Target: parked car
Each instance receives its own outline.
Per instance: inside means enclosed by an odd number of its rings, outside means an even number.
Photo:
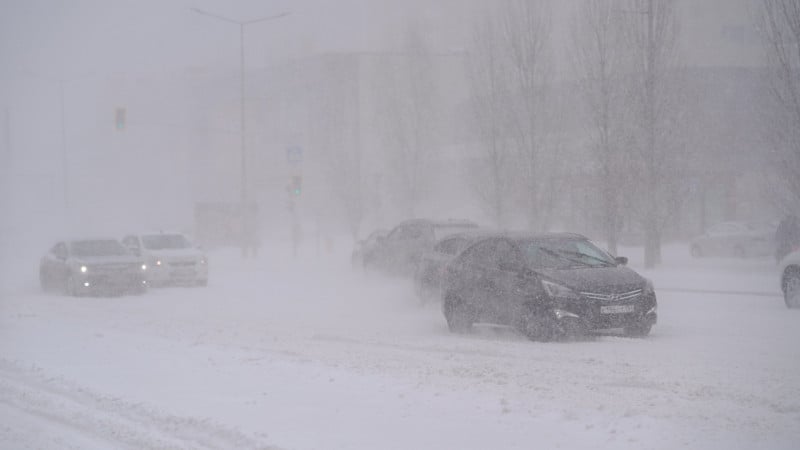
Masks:
[[[773,255],[775,251],[774,233],[776,228],[770,224],[753,222],[724,222],[711,227],[706,233],[691,240],[690,247],[691,256],[696,257],[719,256],[724,257],[756,257]]]
[[[378,229],[369,234],[366,239],[360,240],[355,243],[351,256],[351,261],[352,267],[357,268],[355,267],[363,268],[364,264],[364,253],[370,253],[377,243],[378,238],[385,237],[388,233],[388,231],[384,229]]]
[[[45,290],[59,290],[69,295],[76,296],[94,293],[106,293],[117,294],[125,292],[144,293],[147,287],[146,275],[147,267],[142,258],[133,255],[116,239],[78,239],[57,242],[41,260],[39,272],[41,287]]]
[[[794,309],[800,308],[800,250],[796,250],[791,252],[782,259],[779,264],[780,270],[780,285],[784,296],[784,300],[787,308]]]
[[[626,266],[627,258],[614,258],[584,237],[576,234],[520,234],[498,234],[482,238],[472,244],[447,265],[442,286],[442,310],[451,332],[466,332],[477,322],[512,326],[533,340],[547,340],[581,336],[598,330],[621,329],[625,335],[639,337],[647,336],[657,321],[657,302],[652,283]]]
[[[134,254],[143,257],[149,268],[147,272],[148,282],[153,286],[175,284],[206,286],[208,281],[208,259],[204,252],[193,244],[189,238],[181,233],[167,232],[155,232],[157,233],[137,234],[126,235],[121,242]]]
[[[486,234],[486,232],[472,231],[459,233],[442,238],[431,250],[424,253],[414,274],[413,281],[416,294],[422,303],[437,300],[441,299],[441,287],[442,277],[447,264],[471,243]]]
[[[449,235],[477,228],[477,224],[467,221],[450,220],[446,221],[437,221],[422,219],[404,221],[398,225],[385,237],[377,237],[376,245],[364,254],[364,268],[378,269],[388,273],[412,276],[424,252],[430,250],[438,240]]]

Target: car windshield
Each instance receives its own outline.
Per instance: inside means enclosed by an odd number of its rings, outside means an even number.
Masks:
[[[142,241],[145,248],[150,250],[173,249],[182,249],[191,247],[191,244],[185,236],[178,234],[161,234],[157,235],[142,236]]]
[[[528,264],[533,268],[566,269],[578,267],[604,267],[615,266],[616,262],[605,252],[586,240],[570,239],[572,240],[535,240],[524,242],[521,246],[525,258]]]
[[[115,256],[124,255],[128,253],[127,249],[122,244],[115,240],[87,240],[85,241],[75,241],[70,244],[71,253],[75,256],[79,257],[96,256]]]

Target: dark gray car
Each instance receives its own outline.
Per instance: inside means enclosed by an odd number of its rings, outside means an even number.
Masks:
[[[584,335],[595,330],[620,329],[628,336],[646,336],[657,321],[656,297],[651,283],[626,266],[627,258],[614,258],[582,236],[574,234],[521,234],[495,234],[475,242],[447,265],[442,285],[443,313],[452,332],[466,332],[477,322],[513,326],[533,340],[547,340]]]

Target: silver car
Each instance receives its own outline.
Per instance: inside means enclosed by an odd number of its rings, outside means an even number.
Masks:
[[[706,233],[693,239],[690,244],[690,252],[693,257],[708,257],[712,256],[727,257],[759,257],[773,255],[775,248],[774,236],[776,228],[767,223],[730,221],[719,223],[710,228]]]
[[[148,283],[154,286],[180,284],[206,286],[208,282],[208,259],[204,252],[190,241],[188,237],[181,233],[169,232],[156,232],[143,234],[133,234],[123,237],[122,242],[133,254],[143,257],[149,268],[147,275]]]

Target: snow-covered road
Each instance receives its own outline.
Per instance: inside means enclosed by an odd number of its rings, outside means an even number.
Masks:
[[[0,288],[0,448],[279,448],[284,449],[623,448],[798,448],[800,444],[800,311],[788,311],[777,293],[774,263],[768,261],[694,260],[666,253],[664,267],[644,274],[655,280],[661,320],[649,338],[641,340],[608,336],[577,343],[533,343],[504,328],[480,327],[470,336],[451,335],[436,305],[419,306],[407,284],[351,271],[345,254],[290,259],[285,251],[252,262],[223,252],[212,254],[212,280],[208,288],[172,288],[153,290],[143,296],[76,299],[40,293],[32,275]],[[734,291],[742,294],[696,293],[686,291]]]

